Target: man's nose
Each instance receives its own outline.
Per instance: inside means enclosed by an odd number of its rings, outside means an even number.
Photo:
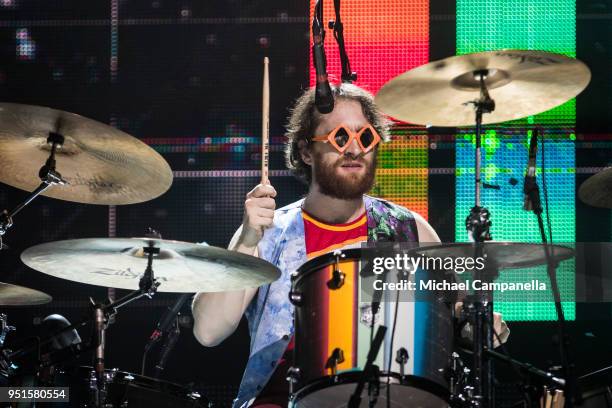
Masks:
[[[362,151],[356,139],[353,139],[344,153],[351,156],[355,157],[359,156],[362,152]]]

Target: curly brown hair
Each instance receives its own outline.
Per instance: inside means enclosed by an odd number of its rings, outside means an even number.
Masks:
[[[305,140],[309,146],[312,142],[313,133],[319,124],[321,116],[315,106],[315,93],[314,88],[309,88],[298,98],[288,118],[285,147],[285,161],[287,166],[298,179],[309,185],[312,180],[311,168],[302,159],[299,149],[299,141]],[[390,135],[389,130],[391,123],[378,109],[375,104],[373,95],[367,91],[355,85],[348,83],[343,83],[338,86],[332,86],[332,93],[335,100],[341,99],[358,101],[368,122],[377,130],[383,141],[390,141]]]

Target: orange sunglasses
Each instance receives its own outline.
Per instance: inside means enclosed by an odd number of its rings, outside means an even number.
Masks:
[[[357,132],[353,132],[347,125],[341,124],[325,136],[317,136],[312,138],[313,141],[328,142],[340,153],[342,153],[349,147],[353,140],[357,140],[358,144],[363,152],[366,153],[373,149],[381,140],[381,138],[377,131],[369,124],[365,126]]]

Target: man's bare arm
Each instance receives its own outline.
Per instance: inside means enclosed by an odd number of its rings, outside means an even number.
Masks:
[[[201,292],[196,294],[192,306],[192,311],[194,318],[194,334],[197,340],[203,345],[209,347],[216,346],[235,331],[239,324],[243,314],[249,304],[257,291],[257,287],[242,290],[225,292]],[[257,256],[257,248],[252,248],[240,246],[238,240],[242,227],[240,227],[234,235],[228,249],[247,254]]]
[[[223,292],[201,292],[196,294],[192,306],[192,312],[194,319],[194,335],[201,344],[209,347],[217,345],[234,332],[238,326],[243,314],[257,292],[257,288],[250,288],[242,290]],[[228,249],[254,256],[258,256],[257,245],[263,236],[264,229],[272,225],[275,205],[273,197],[277,194],[271,185],[259,185],[247,194],[245,205],[245,216],[242,224],[231,239]]]

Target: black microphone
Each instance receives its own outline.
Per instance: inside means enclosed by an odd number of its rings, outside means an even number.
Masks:
[[[156,328],[152,333],[147,344],[148,349],[153,343],[157,342],[170,327],[172,324],[175,317],[179,312],[182,307],[185,303],[193,294],[189,293],[183,293],[178,297],[176,301],[172,307],[168,309],[159,321]]]
[[[533,188],[535,183],[536,173],[537,140],[538,134],[538,129],[533,129],[529,145],[529,155],[527,169],[524,180],[523,192],[524,194],[524,202],[523,209],[526,211],[532,211],[534,207],[530,195],[530,193]]]
[[[317,0],[313,21],[312,29],[313,35],[313,42],[312,53],[316,76],[315,99],[315,105],[318,111],[323,114],[330,113],[334,107],[334,100],[331,88],[328,79],[326,67],[326,58],[323,45],[325,34],[321,21],[322,17],[322,9],[321,0]]]

